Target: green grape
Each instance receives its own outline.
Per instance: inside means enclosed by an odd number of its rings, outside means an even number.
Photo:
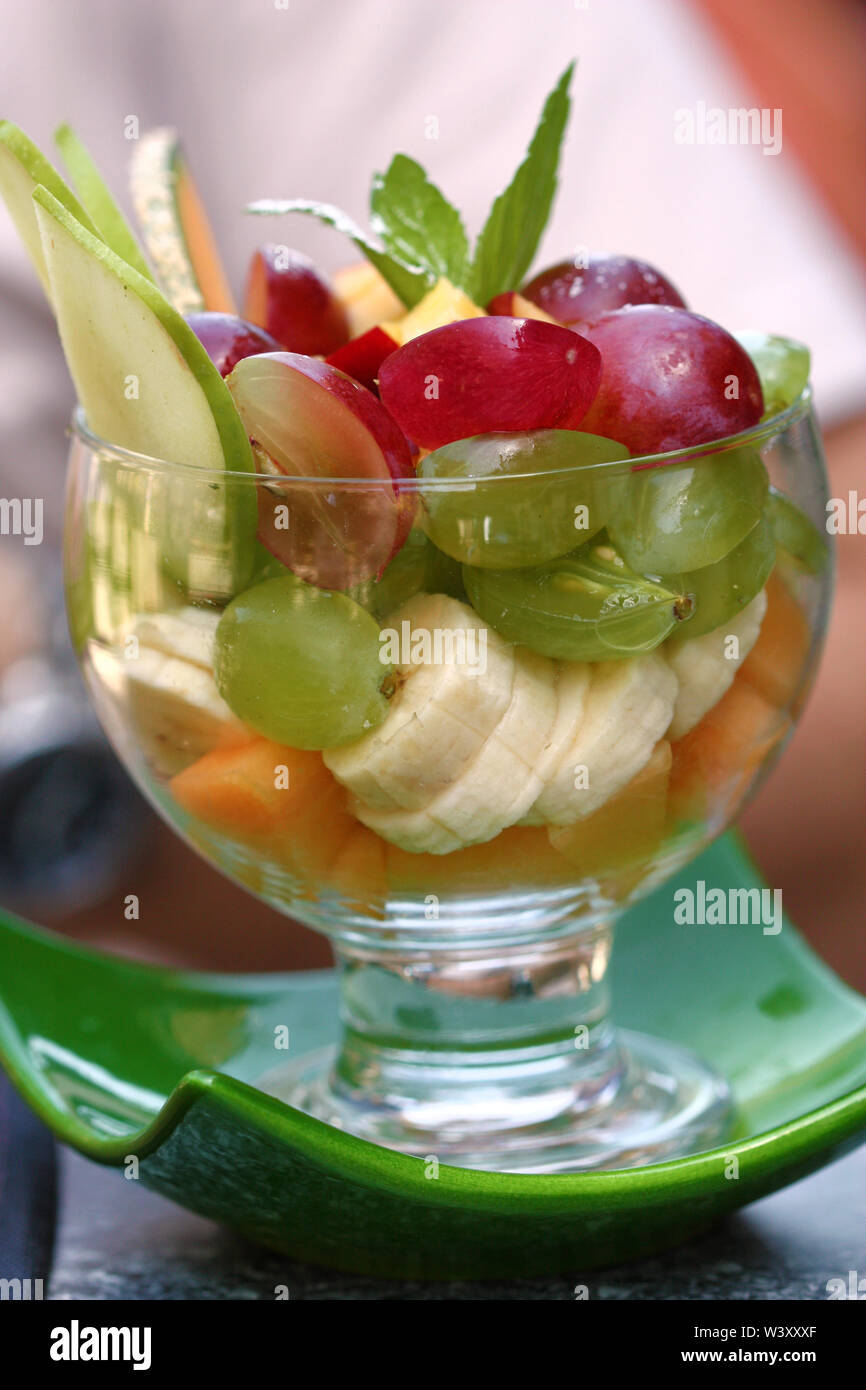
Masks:
[[[758,452],[742,448],[700,458],[693,464],[672,464],[642,468],[610,481],[615,500],[607,528],[612,541],[636,573],[653,575],[688,572],[716,563],[739,544],[761,517],[768,492],[768,476]]]
[[[634,574],[604,537],[564,556],[532,569],[495,571],[465,566],[463,572],[468,598],[482,618],[507,639],[555,659],[589,661],[623,658],[654,649],[670,634],[679,618],[681,587],[678,581],[663,583]]]
[[[290,574],[260,583],[236,597],[225,609],[216,631],[215,678],[223,698],[238,717],[266,737],[295,748],[322,749],[353,741],[383,721],[389,704],[381,689],[392,673],[380,660],[379,627],[373,617],[345,594],[314,588]]]
[[[429,559],[429,553],[433,548],[424,533],[419,528],[413,528],[401,548],[385,568],[381,576],[364,581],[347,590],[348,595],[379,620],[426,587]]]
[[[717,563],[677,577],[661,580],[665,584],[681,584],[683,594],[691,610],[672,633],[672,640],[689,640],[714,630],[727,622],[750,603],[767,582],[775,562],[775,547],[772,528],[765,515],[737,547]]]
[[[806,346],[792,339],[767,334],[754,330],[745,330],[734,335],[751,358],[758,372],[763,392],[765,408],[763,418],[769,418],[785,409],[800,397],[808,382],[810,370],[810,351]]]
[[[466,601],[467,596],[463,580],[462,567],[459,561],[439,550],[431,541],[428,550],[427,575],[425,585],[427,592],[444,594],[461,601]]]
[[[460,565],[435,547],[422,530],[413,528],[404,544],[379,577],[356,585],[347,591],[353,599],[380,621],[419,592],[444,593],[456,598],[465,598]]]
[[[352,598],[380,621],[420,591],[431,593],[443,593],[459,599],[465,598],[460,564],[437,549],[421,529],[413,528],[404,544],[387,566],[380,578],[367,580],[346,591]]]
[[[541,430],[521,435],[496,434],[482,435],[449,444],[424,457],[418,470],[421,477],[451,485],[424,489],[423,496],[428,534],[440,550],[462,563],[493,569],[519,568],[545,561],[566,553],[598,532],[606,521],[604,465],[628,460],[628,449],[608,439],[571,430]]]
[[[767,515],[771,524],[776,545],[787,553],[802,569],[811,574],[821,574],[827,566],[829,551],[827,539],[807,516],[781,492],[771,487],[767,505]]]

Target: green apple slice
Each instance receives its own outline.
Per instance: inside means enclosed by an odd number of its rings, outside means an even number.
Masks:
[[[106,244],[128,264],[150,281],[154,278],[133,232],[85,145],[68,124],[62,124],[55,133],[55,140],[73,180],[77,192],[92,220]]]
[[[40,184],[89,231],[98,235],[95,225],[59,174],[36,146],[22,130],[11,122],[3,120],[0,124],[0,191],[21,238],[30,256],[47,296],[51,301],[51,289],[32,197],[34,189]]]
[[[157,289],[78,222],[44,187],[36,188],[33,198],[64,353],[91,430],[107,441],[136,452],[208,470],[251,471],[254,462],[245,429],[225,383],[191,328]],[[168,469],[155,473],[149,523],[160,540],[168,569],[192,597],[231,597],[249,572],[254,556],[256,524],[255,487],[227,479],[225,485],[197,479],[188,472]]]

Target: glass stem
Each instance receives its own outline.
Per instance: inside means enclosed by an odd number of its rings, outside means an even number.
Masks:
[[[455,949],[423,954],[401,949],[385,955],[340,944],[337,955],[340,976],[342,1039],[330,1085],[345,1105],[399,1112],[402,1126],[416,1130],[421,1151],[425,1132],[458,1135],[488,1130],[517,1129],[598,1104],[620,1086],[624,1065],[610,1025],[607,973],[612,937],[609,924],[544,943],[480,952]]]

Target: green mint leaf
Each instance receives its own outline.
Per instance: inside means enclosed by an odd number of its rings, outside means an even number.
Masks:
[[[458,287],[464,286],[470,261],[469,243],[459,213],[429,179],[420,164],[404,154],[396,154],[385,174],[375,174],[371,192],[371,226],[388,252],[402,263],[426,267],[436,279],[444,275]]]
[[[333,205],[306,199],[277,200],[265,199],[248,204],[246,211],[258,215],[284,215],[288,213],[298,213],[312,216],[346,235],[377,269],[407,308],[413,307],[430,288],[434,277],[426,267],[408,263],[390,252],[377,247],[371,238],[354,221],[350,216]]]
[[[571,63],[547,99],[526,156],[507,189],[496,199],[477,243],[473,263],[466,288],[471,297],[483,307],[497,294],[509,290],[518,290],[531,263],[548,219],[557,184],[557,174],[561,145],[570,107],[568,90],[574,67]]]

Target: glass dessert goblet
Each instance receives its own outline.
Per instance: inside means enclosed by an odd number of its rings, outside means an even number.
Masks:
[[[786,411],[737,437],[668,455],[590,462],[566,430],[464,440],[422,460],[417,478],[352,480],[215,472],[130,453],[92,435],[80,413],[73,424],[66,533],[66,579],[70,622],[89,693],[121,759],[164,818],[214,864],[285,914],[332,940],[341,982],[340,1043],[326,1055],[291,1057],[260,1084],[287,1101],[373,1142],[461,1166],[535,1172],[624,1167],[714,1146],[731,1123],[727,1083],[706,1062],[663,1040],[619,1032],[610,1024],[608,970],[615,917],[650,889],[670,879],[672,914],[677,872],[729,824],[782,747],[804,702],[826,622],[831,574],[823,529],[826,475],[808,391]]]

